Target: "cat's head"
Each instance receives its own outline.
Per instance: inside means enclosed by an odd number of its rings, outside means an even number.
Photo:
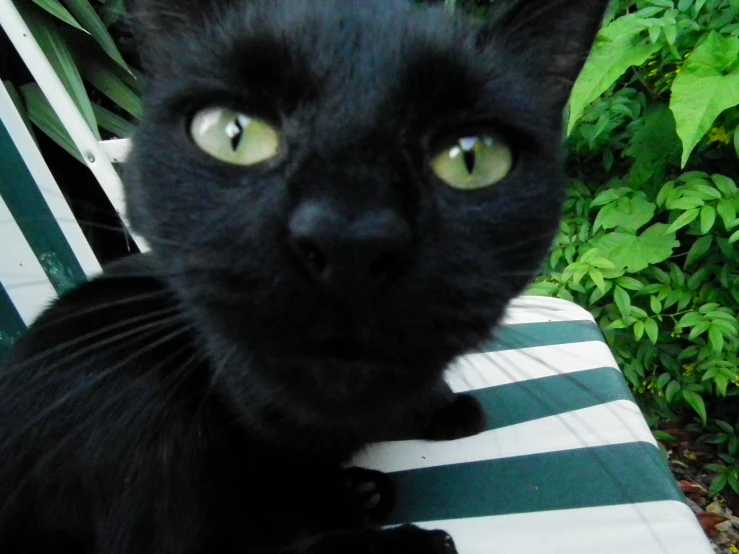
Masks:
[[[136,231],[149,238],[161,269],[196,316],[202,330],[235,357],[256,359],[266,366],[367,372],[374,367],[434,375],[455,356],[483,341],[511,298],[521,292],[539,268],[557,227],[563,192],[561,165],[562,111],[604,13],[606,0],[520,0],[487,22],[401,1],[261,0],[133,0],[141,54],[150,78],[142,121],[126,175],[128,208]]]

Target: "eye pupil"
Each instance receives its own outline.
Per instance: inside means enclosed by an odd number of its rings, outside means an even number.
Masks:
[[[470,175],[473,173],[475,166],[475,160],[476,156],[473,150],[467,150],[463,152],[463,159],[465,167]]]
[[[241,121],[237,118],[232,121],[226,126],[225,131],[230,138],[231,150],[236,151],[243,135],[243,126]]]

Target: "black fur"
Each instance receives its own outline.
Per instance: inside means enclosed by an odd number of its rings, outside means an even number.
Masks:
[[[449,361],[485,341],[507,304],[534,276],[555,232],[562,198],[561,113],[605,9],[605,0],[520,0],[488,25],[403,2],[276,0],[136,0],[133,5],[143,59],[150,77],[145,114],[125,176],[129,212],[135,228],[154,247],[151,254],[127,260],[53,304],[18,345],[0,376],[0,553],[199,554],[222,552],[348,553],[454,552],[449,535],[408,526],[384,531],[366,522],[381,517],[388,503],[368,502],[361,474],[341,472],[341,464],[369,442],[398,438],[454,439],[481,431],[485,417],[470,396],[454,396],[440,378]],[[229,166],[208,157],[188,138],[188,121],[197,109],[213,104],[228,104],[273,123],[283,135],[278,157],[255,168]],[[491,188],[465,193],[446,186],[429,170],[430,157],[456,137],[491,130],[505,138],[516,154],[515,168],[506,179]],[[324,260],[306,253],[317,244]],[[368,473],[380,493],[385,483]]]

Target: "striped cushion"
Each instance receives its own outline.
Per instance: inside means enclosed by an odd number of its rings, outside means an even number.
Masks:
[[[573,554],[611,553],[616,554],[708,554],[713,552],[667,468],[653,438],[590,314],[569,302],[546,298],[524,297],[513,302],[504,325],[483,352],[462,357],[449,371],[447,379],[454,391],[471,391],[487,410],[490,422],[487,431],[477,436],[449,442],[406,441],[374,445],[353,461],[356,465],[390,472],[398,491],[398,503],[391,522],[415,521],[428,528],[444,528],[452,533],[462,554],[499,554],[529,552]]]

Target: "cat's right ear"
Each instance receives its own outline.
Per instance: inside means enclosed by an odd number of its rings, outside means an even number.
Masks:
[[[538,83],[547,103],[555,110],[563,110],[573,86],[588,56],[610,0],[497,0],[493,5],[493,10],[498,12],[489,25],[485,27],[479,38],[482,48],[493,46],[494,55],[512,54],[522,68]]]

